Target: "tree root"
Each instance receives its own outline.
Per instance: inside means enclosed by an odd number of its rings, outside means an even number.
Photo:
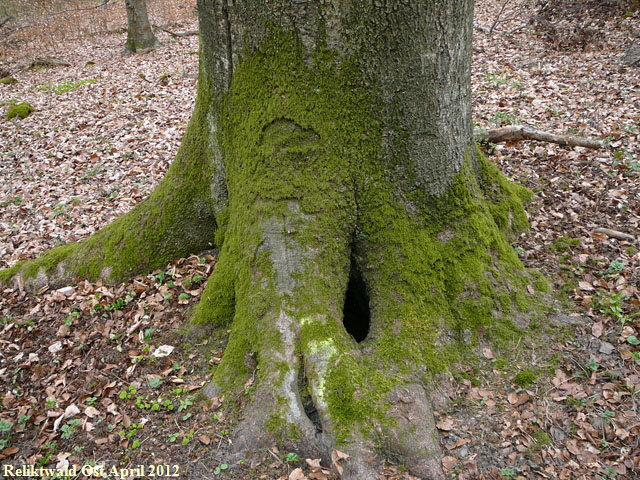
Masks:
[[[306,456],[330,462],[333,450],[339,450],[348,456],[338,461],[342,479],[349,480],[376,478],[382,459],[379,452],[405,463],[413,474],[426,479],[442,479],[441,454],[429,399],[424,387],[413,377],[397,373],[403,368],[380,360],[374,348],[365,354],[341,323],[340,312],[348,277],[350,248],[344,229],[338,234],[345,239],[339,248],[308,248],[298,243],[299,235],[311,234],[323,246],[325,237],[335,237],[337,232],[317,230],[332,215],[324,215],[324,222],[317,222],[319,216],[304,216],[293,202],[289,202],[289,214],[282,217],[277,215],[261,221],[262,236],[251,245],[251,222],[231,222],[218,265],[193,316],[196,322],[204,322],[213,319],[218,325],[231,324],[232,334],[222,360],[206,390],[211,397],[239,389],[249,390],[252,400],[233,436],[233,449],[237,454],[278,444]],[[257,359],[257,367],[246,359]],[[309,290],[311,298],[300,293]],[[233,242],[236,235],[244,241]]]
[[[54,288],[71,283],[75,277],[83,277],[93,281],[100,279],[110,283],[119,281],[139,273],[163,266],[174,259],[212,247],[212,239],[217,226],[215,218],[215,204],[211,194],[212,166],[202,160],[208,156],[209,141],[206,111],[196,106],[192,119],[192,124],[188,129],[180,149],[166,176],[152,195],[127,214],[117,219],[91,236],[77,243],[59,246],[30,261],[20,262],[9,269],[0,271],[0,283],[12,282],[19,287],[37,290],[46,285]]]

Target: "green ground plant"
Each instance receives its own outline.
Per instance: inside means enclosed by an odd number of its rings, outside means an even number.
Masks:
[[[53,92],[57,95],[77,90],[79,88],[84,85],[94,83],[98,80],[92,78],[90,79],[86,79],[75,81],[67,81],[57,84],[48,83],[44,83],[35,88],[39,89],[37,90]]]

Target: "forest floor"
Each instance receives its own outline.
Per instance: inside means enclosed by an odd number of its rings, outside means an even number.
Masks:
[[[543,28],[522,24],[534,14],[532,2],[511,1],[499,18],[501,2],[476,1],[476,23],[487,28],[500,18],[492,35],[478,28],[475,33],[473,76],[474,120],[481,130],[518,123],[557,133],[603,138],[605,149],[593,150],[530,142],[483,146],[491,159],[509,176],[537,193],[529,208],[531,228],[513,243],[526,266],[541,270],[553,284],[562,308],[554,318],[563,324],[539,351],[514,352],[519,361],[505,366],[487,349],[482,369],[455,372],[449,404],[435,413],[449,479],[640,479],[640,133],[640,67],[625,67],[619,59],[638,33],[640,14],[611,16],[593,33],[570,27],[570,15]],[[215,332],[202,339],[185,338],[180,328],[216,263],[211,254],[196,252],[155,272],[115,286],[83,282],[53,291],[44,289],[34,294],[7,287],[0,296],[0,459],[3,465],[49,467],[73,465],[127,468],[146,465],[145,475],[178,473],[182,478],[283,479],[333,479],[329,466],[275,449],[249,453],[245,459],[231,462],[225,456],[233,423],[242,411],[243,401],[206,400],[200,390],[221,358],[227,332]],[[117,30],[51,46],[47,53],[70,64],[53,68],[25,68],[42,53],[34,43],[23,49],[0,50],[0,67],[9,70],[18,82],[0,86],[0,269],[34,257],[51,247],[84,238],[135,205],[155,188],[177,151],[195,100],[198,37],[173,38],[161,32],[162,47],[147,55],[121,57],[125,35]],[[28,101],[36,110],[25,119],[3,120],[10,104]],[[413,478],[400,465],[389,464],[380,472],[383,479]],[[188,16],[172,29],[184,31],[196,28],[193,18]],[[621,232],[636,238],[619,240],[599,228]],[[140,472],[130,471],[127,478],[140,478]]]

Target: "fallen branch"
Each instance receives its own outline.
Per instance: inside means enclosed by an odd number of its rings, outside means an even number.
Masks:
[[[474,22],[473,27],[474,25],[474,28],[485,33],[489,34],[490,32],[490,28]]]
[[[33,60],[29,66],[29,68],[44,67],[71,66],[71,64],[57,58],[50,56],[45,57],[37,57]]]
[[[154,27],[163,31],[175,37],[180,37],[195,36],[199,34],[198,30],[194,31],[180,32],[173,32],[167,29],[160,26],[154,25]]]
[[[577,146],[593,149],[600,149],[604,147],[602,143],[598,140],[582,137],[563,135],[557,135],[524,126],[509,126],[483,132],[476,132],[475,136],[477,140],[493,143],[512,142],[526,140],[535,140],[563,145],[572,147]]]
[[[12,17],[10,16],[8,16],[0,20],[0,27],[1,27],[8,22]]]
[[[614,238],[618,240],[635,242],[636,238],[633,235],[606,228],[598,228],[594,230],[594,233],[606,234],[608,236]]]
[[[508,4],[511,0],[505,0],[502,5],[499,12],[490,28],[488,34],[492,34],[497,26],[500,22],[500,18]]]

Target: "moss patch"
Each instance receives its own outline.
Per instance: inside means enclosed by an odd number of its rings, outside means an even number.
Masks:
[[[35,110],[30,104],[26,102],[22,102],[22,103],[11,105],[8,108],[6,115],[6,119],[9,120],[16,117],[24,119],[31,114]]]
[[[532,436],[534,441],[529,447],[528,452],[533,453],[538,451],[542,449],[547,446],[551,445],[553,442],[550,436],[545,430],[539,429],[534,432]]]
[[[534,383],[537,377],[537,376],[532,370],[528,369],[524,369],[516,374],[513,379],[513,383],[521,387],[527,387]]]
[[[6,85],[13,84],[17,83],[17,80],[13,77],[6,77],[0,79],[0,84],[4,84]]]
[[[557,252],[561,253],[563,252],[567,252],[571,251],[574,247],[577,247],[580,243],[580,239],[576,238],[571,238],[560,236],[555,241],[551,248]]]

